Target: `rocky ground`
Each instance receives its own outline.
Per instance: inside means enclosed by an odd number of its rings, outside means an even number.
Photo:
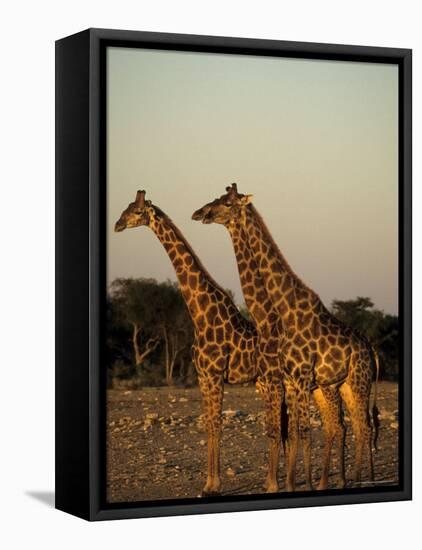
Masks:
[[[161,387],[136,391],[108,390],[107,483],[107,498],[109,502],[123,502],[178,498],[198,497],[205,480],[206,464],[206,434],[203,427],[201,398],[198,388],[185,389]],[[264,493],[263,486],[266,470],[267,440],[264,433],[262,401],[254,387],[225,386],[224,413],[221,453],[223,494],[230,495]],[[375,485],[386,485],[397,484],[398,478],[398,384],[384,382],[379,385],[378,402],[381,423],[378,444],[378,451],[375,455]],[[313,431],[313,480],[319,480],[322,446],[321,424],[317,410],[312,406],[311,414]],[[347,432],[346,449],[346,469],[348,480],[352,475],[353,443],[349,419],[346,415]],[[330,481],[332,489],[336,486],[337,460],[334,450]],[[298,489],[303,488],[303,472],[301,459],[298,470]],[[280,472],[280,490],[284,488],[283,469],[281,465]]]

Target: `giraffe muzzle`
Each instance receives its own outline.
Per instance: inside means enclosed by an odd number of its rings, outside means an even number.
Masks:
[[[200,209],[196,211],[192,214],[192,220],[197,221],[203,221],[204,216],[203,209]]]
[[[115,232],[122,232],[125,228],[125,224],[119,220],[116,223],[114,228]]]

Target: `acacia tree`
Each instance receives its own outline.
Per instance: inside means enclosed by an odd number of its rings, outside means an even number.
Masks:
[[[169,281],[159,284],[159,295],[156,304],[156,312],[163,337],[164,343],[164,358],[166,378],[166,383],[172,386],[175,366],[180,355],[192,342],[192,324],[183,299],[177,284]]]
[[[157,355],[153,353],[158,349],[159,344],[163,343],[161,358],[167,385],[173,384],[174,374],[177,364],[183,377],[184,369],[193,339],[193,327],[182,296],[177,284],[169,281],[160,283],[153,279],[120,279],[114,280],[110,287],[109,299],[113,312],[113,324],[115,328],[121,325],[125,327],[126,343],[129,337],[131,351],[125,354],[133,357],[133,361],[129,360],[136,365],[138,372],[147,357]],[[117,341],[114,347],[119,346]],[[114,331],[109,330],[110,335]]]
[[[113,281],[110,288],[110,293],[112,301],[121,319],[125,323],[131,328],[131,340],[135,365],[139,370],[145,360],[158,346],[161,339],[159,334],[156,329],[157,325],[157,319],[154,306],[157,296],[157,282],[153,279],[146,279],[118,278]]]

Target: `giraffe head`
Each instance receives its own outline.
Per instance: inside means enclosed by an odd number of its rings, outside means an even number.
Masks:
[[[243,220],[244,216],[244,208],[252,200],[252,195],[244,195],[238,192],[236,183],[232,183],[231,186],[226,187],[226,193],[220,197],[209,203],[193,213],[192,220],[201,221],[205,224],[216,223],[228,226]]]
[[[124,210],[115,225],[115,231],[120,232],[128,228],[132,228],[149,225],[151,218],[155,212],[151,202],[145,200],[145,190],[138,191],[134,202],[130,203],[128,207]]]

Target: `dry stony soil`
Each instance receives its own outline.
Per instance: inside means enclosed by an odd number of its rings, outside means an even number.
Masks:
[[[198,497],[205,480],[206,468],[206,434],[203,428],[201,398],[198,388],[189,389],[161,387],[138,390],[107,390],[107,502],[123,502]],[[253,386],[225,386],[223,411],[223,429],[221,446],[222,484],[223,495],[257,494],[262,493],[266,470],[267,444],[263,422],[263,402]],[[378,401],[380,412],[380,430],[378,442],[378,452],[374,454],[375,474],[375,485],[395,485],[398,481],[398,388],[396,383],[383,382],[379,384]],[[313,475],[314,485],[319,480],[322,448],[322,434],[320,418],[316,408],[312,405],[311,414],[313,446]],[[346,478],[351,479],[354,450],[350,422],[346,414],[347,435],[346,442]],[[332,472],[330,478],[330,488],[335,488],[337,479],[337,454],[335,449],[332,456]],[[298,490],[304,488],[303,465],[300,457],[298,468]],[[282,457],[279,477],[280,491],[284,490],[283,459]],[[362,485],[373,485],[364,481]]]

